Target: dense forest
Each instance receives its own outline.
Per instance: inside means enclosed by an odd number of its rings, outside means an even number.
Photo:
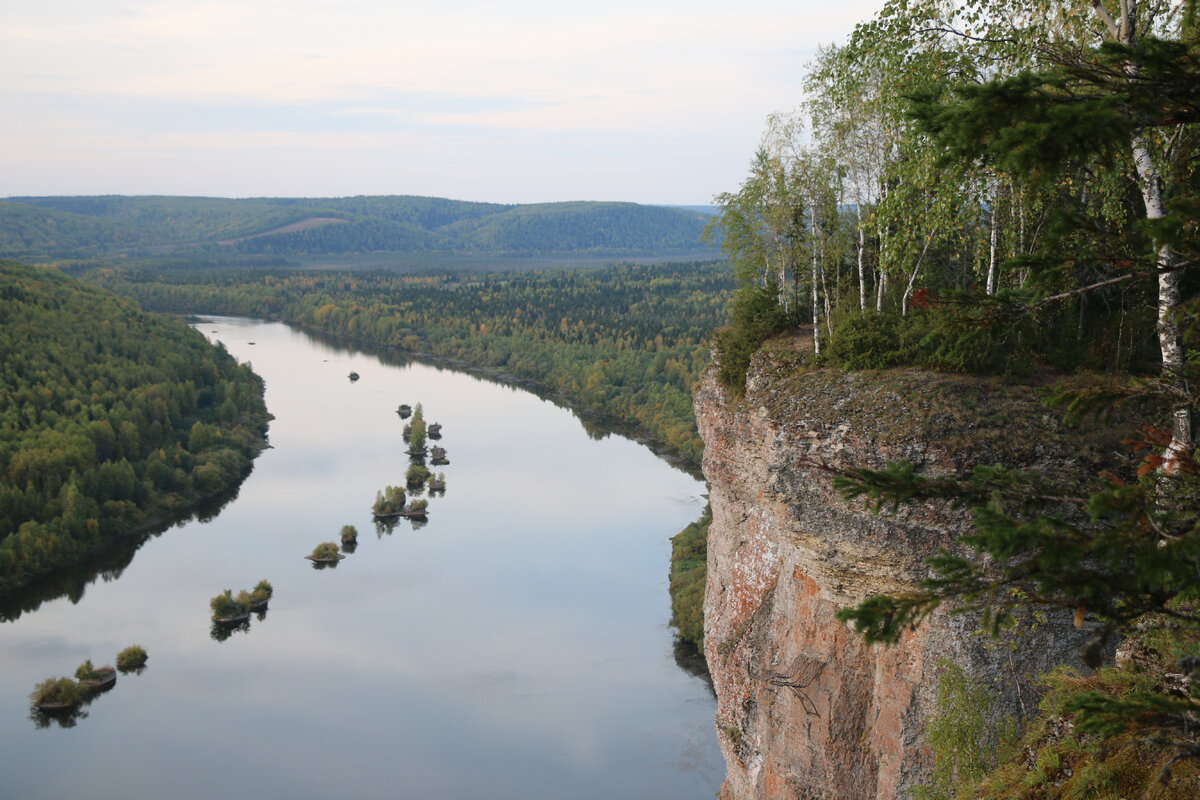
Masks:
[[[0,521],[0,592],[8,591],[37,575],[71,563],[142,526],[237,486],[263,442],[268,420],[261,381],[251,371],[182,322],[142,312],[133,303],[50,270],[0,260]]]
[[[839,614],[871,642],[894,642],[941,604],[982,614],[992,634],[1017,624],[1023,610],[1058,609],[1095,634],[1081,655],[1096,673],[1048,675],[1042,712],[995,747],[981,748],[988,687],[949,695],[934,729],[935,780],[918,795],[925,798],[1195,797],[1200,763],[1200,466],[1195,453],[1200,325],[1200,21],[1195,0],[1052,1],[889,2],[844,43],[821,51],[805,80],[805,103],[794,112],[772,116],[743,184],[719,197],[720,213],[713,223],[739,280],[730,326],[715,337],[721,380],[736,394],[744,390],[746,369],[759,346],[776,334],[792,335],[809,350],[808,368],[873,369],[903,366],[1018,376],[1073,377],[1050,393],[1072,413],[1105,413],[1117,405],[1139,404],[1157,422],[1100,473],[1063,484],[1037,472],[979,464],[959,475],[930,477],[903,463],[830,477],[847,497],[863,497],[882,513],[902,502],[948,502],[973,510],[975,526],[962,540],[975,555],[942,552],[930,561],[930,579],[910,595],[877,597]],[[1113,666],[1112,647],[1119,641],[1123,657]]]
[[[103,196],[99,197],[35,197],[0,200],[0,256],[25,259],[100,258],[142,259],[189,258],[191,265],[208,262],[218,264],[298,263],[335,257],[340,261],[386,254],[420,256],[426,266],[445,260],[492,257],[505,258],[696,257],[706,251],[700,237],[708,215],[696,210],[611,202],[584,202],[507,205],[405,196],[312,199],[278,198],[241,199]]]
[[[691,388],[708,359],[708,342],[713,330],[725,320],[733,281],[718,262],[488,273],[450,271],[418,274],[273,270],[144,270],[104,268],[86,270],[86,278],[159,312],[246,315],[276,320],[355,341],[453,360],[534,382],[559,394],[576,408],[616,418],[640,430],[692,464],[698,464],[701,450],[691,405]]]

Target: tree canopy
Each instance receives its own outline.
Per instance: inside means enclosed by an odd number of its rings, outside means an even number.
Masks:
[[[260,379],[183,322],[144,313],[132,303],[53,271],[0,261],[0,452],[0,591],[10,590],[36,575],[67,564],[144,523],[230,489],[241,480],[265,434],[267,418]]]

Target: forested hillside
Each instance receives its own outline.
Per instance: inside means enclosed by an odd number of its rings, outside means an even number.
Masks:
[[[237,486],[264,438],[268,419],[259,378],[182,322],[145,313],[132,303],[49,270],[4,261],[0,263],[0,531],[0,592],[10,590],[32,577],[75,560],[139,526]]]
[[[725,317],[732,282],[720,263],[698,263],[518,272],[443,272],[412,275],[381,272],[164,270],[94,269],[85,277],[160,312],[246,315],[274,319],[356,341],[462,361],[471,366],[495,369],[553,390],[577,408],[614,417],[639,429],[692,464],[698,463],[701,449],[691,405],[691,389],[708,358],[708,339]]]
[[[694,210],[609,202],[588,202],[505,205],[402,196],[313,199],[277,198],[239,199],[116,196],[15,198],[0,201],[0,255],[24,258],[155,258],[191,256],[235,262],[270,256],[280,258],[375,254],[421,254],[435,263],[439,257],[479,255],[502,257],[559,257],[696,256],[705,251],[700,235],[707,215]]]

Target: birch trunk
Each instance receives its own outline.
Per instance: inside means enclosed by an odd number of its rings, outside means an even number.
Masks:
[[[857,255],[857,264],[859,284],[860,312],[865,312],[866,304],[866,281],[864,265],[865,235],[862,218],[861,209],[861,199],[856,198],[857,234],[858,232]]]
[[[1156,266],[1158,287],[1156,331],[1160,345],[1163,377],[1186,397],[1188,388],[1183,370],[1185,364],[1182,335],[1173,315],[1181,300],[1180,274],[1176,256],[1168,244],[1162,244],[1156,252]],[[1148,220],[1160,219],[1166,216],[1160,176],[1141,131],[1131,135],[1130,144]],[[1178,458],[1190,454],[1195,440],[1190,406],[1182,402],[1171,410],[1171,440],[1164,453],[1163,471],[1170,474],[1178,469]],[[1093,7],[1115,40],[1122,45],[1132,46],[1136,37],[1134,18],[1136,14],[1136,0],[1121,0],[1119,24],[1097,0],[1093,0]],[[1137,72],[1136,65],[1127,66],[1127,72],[1133,77]]]
[[[1000,193],[998,181],[990,181],[989,193],[991,222],[989,252],[989,261],[986,284],[986,296],[994,296],[996,289],[996,277],[997,255],[999,232],[999,223],[997,210],[998,198]]]
[[[819,302],[818,263],[818,250],[814,243],[812,250],[811,268],[812,272],[811,292],[812,300],[813,340],[814,354],[821,355],[821,337],[819,319],[820,306]],[[817,231],[815,214],[810,203],[810,234],[815,237]]]

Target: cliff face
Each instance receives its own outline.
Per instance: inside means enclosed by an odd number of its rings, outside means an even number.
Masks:
[[[716,727],[728,768],[723,797],[846,800],[905,798],[933,767],[924,728],[935,707],[939,670],[949,661],[994,689],[997,713],[1016,715],[1037,705],[1030,676],[1057,663],[1073,663],[1086,634],[1064,619],[1048,619],[1036,630],[999,643],[977,633],[977,619],[937,612],[895,647],[868,646],[833,614],[874,594],[903,592],[928,574],[923,561],[940,546],[953,547],[970,520],[963,512],[931,504],[875,515],[860,501],[845,501],[831,490],[831,475],[818,467],[882,466],[889,460],[906,459],[928,474],[961,473],[973,463],[1002,463],[1081,473],[1105,443],[1102,433],[1085,436],[1064,426],[1041,407],[1034,391],[982,379],[900,372],[852,374],[797,370],[795,357],[770,349],[751,366],[746,397],[734,405],[709,370],[694,396],[713,514],[708,540],[708,574],[705,598],[705,652],[718,696]]]

